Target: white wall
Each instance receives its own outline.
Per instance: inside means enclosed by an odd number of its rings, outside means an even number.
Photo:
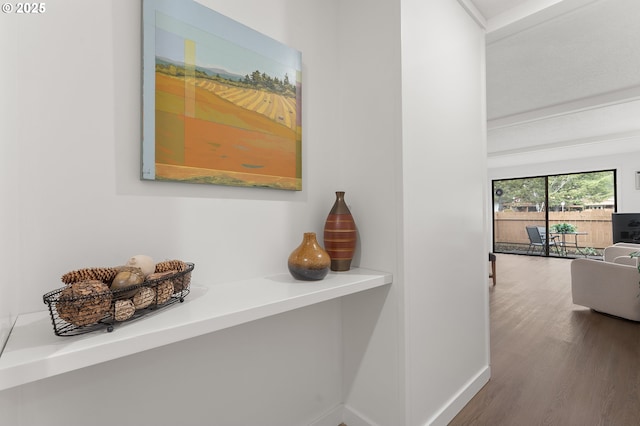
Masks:
[[[402,2],[402,70],[404,222],[403,267],[406,343],[407,425],[446,424],[451,418],[489,378],[487,254],[485,240],[485,218],[486,144],[484,134],[484,33],[458,3],[446,0],[429,1],[407,0]]]
[[[3,92],[2,111],[10,110],[20,121],[17,137],[2,138],[3,163],[15,164],[3,172],[3,197],[7,191],[10,199],[18,193],[7,182],[19,182],[18,211],[3,209],[3,226],[11,237],[2,241],[3,253],[10,253],[11,268],[1,281],[3,320],[16,313],[43,310],[42,294],[61,285],[59,276],[78,267],[120,264],[133,254],[146,253],[157,259],[178,258],[195,262],[194,281],[214,283],[286,271],[286,259],[307,230],[320,233],[341,181],[325,166],[332,163],[340,144],[334,82],[327,77],[337,70],[336,35],[326,29],[336,26],[336,1],[242,1],[209,1],[207,5],[303,52],[303,89],[304,191],[298,192],[140,181],[140,2],[63,0],[50,4],[44,16],[0,15],[0,29],[8,22],[13,26],[8,49],[2,51],[3,64],[9,63],[14,91]],[[113,424],[115,408],[139,402],[152,410],[127,409],[128,421],[139,424],[164,424],[167,418],[182,424],[204,424],[207,418],[223,419],[223,424],[304,425],[342,402],[341,303],[336,301],[245,326],[119,360],[0,393],[1,423],[21,425],[44,424],[86,424],[86,418],[63,416],[70,404],[92,413],[92,424]],[[166,407],[167,401],[176,401],[175,407]]]
[[[347,77],[341,87],[342,133],[342,177],[355,200],[366,194],[369,200],[367,213],[358,219],[359,227],[371,230],[362,236],[363,266],[366,258],[394,273],[394,284],[388,294],[372,293],[364,297],[352,297],[343,301],[343,327],[345,350],[345,401],[347,408],[361,414],[373,425],[405,425],[446,424],[489,378],[488,311],[484,204],[486,171],[484,67],[484,33],[457,3],[446,1],[380,1],[354,0],[340,2],[340,71]],[[455,268],[452,253],[465,251],[465,268]]]
[[[20,146],[18,142],[18,115],[11,102],[0,102],[0,197],[2,205],[0,209],[0,267],[5,273],[0,281],[0,346],[2,348],[18,312],[17,302],[19,295],[18,291],[21,273],[18,267],[19,263],[20,244],[18,224],[21,199],[20,200],[21,175],[23,171],[15,160]],[[16,83],[20,70],[12,60],[2,60],[3,64],[0,68],[0,91],[2,99],[16,99],[17,95]],[[13,36],[18,27],[18,20],[4,20],[0,16],[0,52],[8,58],[15,58],[19,57],[20,52]],[[30,118],[37,123],[37,117]]]
[[[288,255],[301,240],[303,231],[320,231],[334,199],[339,176],[327,172],[324,164],[332,160],[339,143],[336,137],[338,111],[331,107],[334,83],[324,77],[337,67],[335,52],[336,37],[325,33],[325,25],[310,23],[302,27],[297,23],[309,16],[335,25],[335,2],[311,3],[286,9],[297,18],[285,18],[273,3],[265,12],[263,2],[246,0],[240,9],[235,2],[209,2],[212,7],[245,10],[243,22],[302,51],[304,72],[303,102],[313,114],[304,114],[304,191],[297,192],[139,181],[140,137],[140,5],[130,1],[92,2],[66,0],[48,9],[45,15],[29,17],[2,14],[3,21],[22,20],[11,37],[19,54],[13,58],[13,98],[3,97],[3,109],[9,109],[20,120],[17,149],[2,144],[10,155],[5,161],[22,173],[10,180],[21,185],[21,241],[30,266],[35,258],[39,267],[22,276],[20,313],[43,309],[41,294],[59,285],[59,276],[70,269],[87,266],[118,265],[135,253],[148,253],[157,259],[179,257],[196,263],[195,278],[213,283],[281,271]],[[266,13],[273,13],[274,19],[263,19]],[[279,21],[289,19],[288,27]]]
[[[60,0],[41,17],[24,17],[17,28],[14,15],[0,15],[0,28],[11,21],[16,45],[0,53],[20,51],[12,76],[18,88],[0,104],[18,116],[37,116],[37,125],[20,127],[18,152],[3,145],[2,153],[10,153],[8,174],[21,173],[17,210],[3,213],[20,219],[2,245],[5,253],[14,247],[13,261],[20,272],[14,283],[0,280],[0,290],[11,299],[0,304],[0,318],[42,309],[41,294],[59,285],[58,276],[77,267],[119,264],[132,254],[146,253],[158,259],[176,257],[195,262],[194,282],[215,283],[280,272],[305,230],[320,232],[337,190],[343,190],[358,225],[360,243],[353,264],[394,272],[394,286],[351,296],[37,382],[0,393],[1,421],[17,425],[46,424],[112,424],[114,407],[123,407],[130,423],[151,424],[298,425],[309,424],[344,401],[349,418],[382,426],[445,424],[488,378],[488,286],[485,242],[486,154],[484,135],[483,33],[455,1],[275,0],[199,0],[214,9],[303,52],[303,192],[295,192],[139,181],[140,105],[140,3],[127,0],[103,1]],[[71,400],[78,409],[78,418],[63,416]],[[18,190],[2,182],[3,195],[18,196]],[[157,408],[168,400],[176,403],[176,410]],[[136,403],[157,409],[135,410]],[[464,252],[464,268],[459,268],[460,252]]]
[[[348,409],[365,415],[370,423],[378,425],[404,425],[404,399],[401,390],[400,350],[404,333],[400,317],[402,292],[402,282],[398,277],[399,246],[402,240],[401,218],[402,198],[401,69],[400,58],[400,0],[341,0],[339,4],[339,37],[341,41],[338,47],[340,72],[344,77],[340,83],[341,138],[344,142],[341,146],[340,168],[348,202],[352,203],[352,212],[358,223],[361,243],[359,256],[362,265],[391,271],[394,275],[394,285],[386,292],[373,292],[364,297],[351,297],[343,299],[344,385],[344,399]],[[363,200],[367,200],[365,209],[359,208]]]

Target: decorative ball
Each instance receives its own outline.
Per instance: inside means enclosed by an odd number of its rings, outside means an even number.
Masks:
[[[137,288],[131,291],[122,291],[122,290],[135,285],[141,284],[145,278],[140,268],[134,267],[124,267],[116,275],[113,280],[110,287],[114,294],[117,298],[130,298],[137,292]]]
[[[148,287],[143,287],[138,290],[138,292],[134,295],[132,300],[136,310],[139,309],[143,309],[147,307],[153,303],[156,297],[156,292],[154,288]]]
[[[157,305],[163,304],[169,300],[174,292],[174,287],[173,282],[171,278],[175,273],[171,271],[167,271],[165,272],[158,272],[151,274],[147,277],[147,281],[151,287],[155,288],[156,294],[156,299],[155,301]]]
[[[174,286],[174,292],[180,292],[184,290],[185,289],[189,288],[190,284],[191,277],[190,273],[187,273],[177,277],[173,280]]]
[[[190,282],[190,277],[187,277],[188,274],[177,277],[173,277],[171,280],[173,284],[174,288],[174,293],[179,292],[188,287]],[[157,277],[154,279],[158,279],[164,276],[170,277],[175,275],[180,272],[176,270],[171,270],[160,273],[156,273],[151,275],[153,277]]]
[[[172,270],[170,271],[155,272],[147,276],[146,279],[148,281],[153,281],[160,280],[164,278],[172,276],[172,275],[176,272]]]
[[[167,280],[162,282],[156,286],[156,291],[157,299],[156,303],[159,305],[163,304],[169,300],[174,292],[174,287],[172,281]]]
[[[140,268],[145,276],[149,275],[155,271],[156,264],[150,256],[144,255],[134,255],[126,262],[125,266],[130,266]]]
[[[60,318],[74,325],[79,326],[89,325],[98,321],[104,317],[109,311],[111,306],[112,296],[108,286],[99,280],[88,280],[71,284],[63,290],[61,292],[56,303],[56,310]]]
[[[114,317],[116,321],[125,321],[132,317],[135,313],[135,309],[134,302],[128,298],[123,300],[116,300],[114,306]]]

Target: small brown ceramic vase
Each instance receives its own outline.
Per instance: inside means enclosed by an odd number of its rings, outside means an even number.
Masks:
[[[288,269],[293,277],[300,280],[322,280],[328,274],[331,261],[328,253],[321,247],[317,241],[315,232],[308,232],[304,234],[302,243],[291,253],[288,259]]]
[[[336,193],[336,200],[325,222],[324,235],[324,241],[325,247],[331,258],[331,270],[336,271],[348,271],[355,251],[357,235],[355,222],[347,205],[344,199],[344,192],[340,191]]]

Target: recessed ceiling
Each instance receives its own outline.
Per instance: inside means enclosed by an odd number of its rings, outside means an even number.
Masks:
[[[589,145],[598,145],[609,151],[633,148],[640,134],[640,120],[636,119],[640,111],[640,25],[636,24],[640,11],[640,0],[462,0],[473,5],[485,20],[486,36],[488,141],[489,165],[500,156],[581,146],[579,151],[566,149],[567,155],[575,155]]]
[[[525,3],[530,2],[530,0],[472,0],[472,2],[478,10],[479,10],[486,20],[489,20],[499,15]]]
[[[548,20],[599,0],[458,0],[483,26],[486,30],[488,40],[499,38],[512,33]]]

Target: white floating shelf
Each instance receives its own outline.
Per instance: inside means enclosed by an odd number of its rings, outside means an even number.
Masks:
[[[392,274],[357,268],[346,272],[332,272],[322,281],[297,281],[287,273],[266,277],[207,286],[193,283],[191,291],[183,303],[177,303],[134,321],[117,324],[113,332],[99,331],[77,336],[59,337],[54,334],[51,319],[48,311],[19,315],[0,358],[0,391],[38,380],[220,330],[248,322],[392,283]]]

